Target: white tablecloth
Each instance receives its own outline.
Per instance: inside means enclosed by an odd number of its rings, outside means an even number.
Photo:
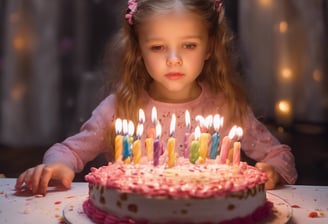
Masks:
[[[67,210],[69,206],[75,205],[77,201],[81,202],[87,197],[88,191],[87,183],[73,183],[71,189],[66,190],[50,187],[46,197],[34,196],[27,194],[16,194],[14,188],[16,179],[10,178],[0,178],[0,224],[17,224],[22,223],[27,224],[44,223],[53,224],[64,223],[63,210]],[[309,186],[287,185],[279,189],[269,191],[269,193],[277,196],[283,200],[285,200],[292,209],[292,217],[288,223],[306,224],[313,223],[328,224],[328,186]],[[310,213],[319,216],[317,217],[309,217]],[[83,218],[84,222],[86,220],[84,216]]]

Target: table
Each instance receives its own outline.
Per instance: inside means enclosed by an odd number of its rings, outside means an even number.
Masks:
[[[14,188],[16,179],[12,178],[0,178],[0,223],[3,224],[7,223],[14,224],[25,223],[23,224],[36,223],[56,223],[54,224],[64,223],[63,215],[63,209],[75,201],[82,200],[87,197],[88,189],[87,183],[77,182],[72,183],[71,189],[65,190],[57,187],[49,187],[47,195],[45,197],[41,196],[34,196],[28,193],[24,194],[16,194]],[[278,196],[288,202],[292,209],[292,217],[288,223],[293,224],[303,224],[313,223],[328,224],[328,186],[315,186],[293,185],[287,185],[277,189],[268,191],[271,193]],[[315,214],[319,217],[309,217],[309,214]]]

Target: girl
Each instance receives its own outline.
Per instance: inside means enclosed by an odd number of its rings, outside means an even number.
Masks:
[[[48,184],[51,179],[60,181],[65,187],[69,188],[76,172],[80,172],[88,161],[93,160],[99,153],[105,153],[108,161],[113,161],[113,154],[115,131],[114,124],[116,118],[124,118],[138,123],[138,110],[142,108],[146,115],[144,130],[150,130],[154,125],[150,118],[152,108],[156,107],[158,112],[157,119],[162,125],[162,131],[161,140],[166,143],[169,136],[169,126],[172,114],[176,115],[177,119],[175,132],[177,151],[183,157],[183,151],[184,133],[193,131],[199,122],[194,118],[198,115],[204,116],[219,114],[224,118],[224,126],[219,130],[220,136],[226,136],[233,125],[242,126],[244,133],[241,141],[242,149],[246,155],[257,161],[256,166],[268,174],[269,180],[266,185],[266,189],[271,189],[280,183],[294,184],[298,175],[295,169],[294,158],[289,147],[281,144],[269,132],[254,116],[247,104],[246,95],[241,86],[232,53],[231,38],[224,16],[221,2],[213,0],[129,0],[124,26],[119,34],[115,46],[119,47],[120,53],[114,57],[120,60],[114,64],[118,65],[117,82],[114,93],[106,98],[101,103],[93,112],[92,116],[81,128],[79,133],[63,141],[54,145],[45,153],[43,163],[27,170],[20,175],[17,180],[16,188],[20,190],[23,184],[35,194],[45,194]],[[191,124],[188,128],[185,123],[185,113],[187,109],[191,115]],[[140,139],[144,142],[146,134]]]

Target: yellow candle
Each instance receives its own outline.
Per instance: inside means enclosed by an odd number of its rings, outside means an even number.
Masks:
[[[146,138],[145,143],[146,153],[147,159],[148,161],[152,161],[153,157],[153,138]]]
[[[200,144],[199,151],[199,161],[200,163],[204,163],[206,159],[207,155],[209,142],[210,138],[210,134],[208,133],[201,133],[199,141],[199,146]]]
[[[175,138],[173,137],[175,129],[176,119],[176,117],[174,113],[172,116],[170,127],[170,138],[168,139],[168,143],[167,147],[168,151],[168,167],[173,167],[175,164],[176,160],[175,143]]]
[[[136,139],[138,140],[134,141],[133,146],[133,158],[134,164],[139,164],[141,159],[141,143],[140,139]]]
[[[123,146],[123,136],[121,135],[122,129],[122,120],[120,119],[116,119],[115,124],[116,135],[115,140],[115,161],[119,161],[122,160]]]

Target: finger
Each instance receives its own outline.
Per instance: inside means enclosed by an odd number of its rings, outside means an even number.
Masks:
[[[32,190],[33,194],[41,193],[39,191],[40,185],[40,181],[43,170],[45,166],[46,165],[42,164],[37,166],[36,166],[33,172],[31,179],[32,186]]]
[[[16,181],[15,189],[18,190],[20,190],[21,189],[24,182],[25,177],[26,173],[26,171],[24,171],[24,172],[20,174]]]
[[[28,168],[30,169],[26,170],[24,177],[24,179],[25,185],[27,189],[32,190],[32,182],[34,171],[35,168]]]
[[[53,168],[48,166],[45,166],[43,170],[41,175],[39,184],[38,193],[45,195],[47,190],[47,188],[52,177],[53,173]]]

